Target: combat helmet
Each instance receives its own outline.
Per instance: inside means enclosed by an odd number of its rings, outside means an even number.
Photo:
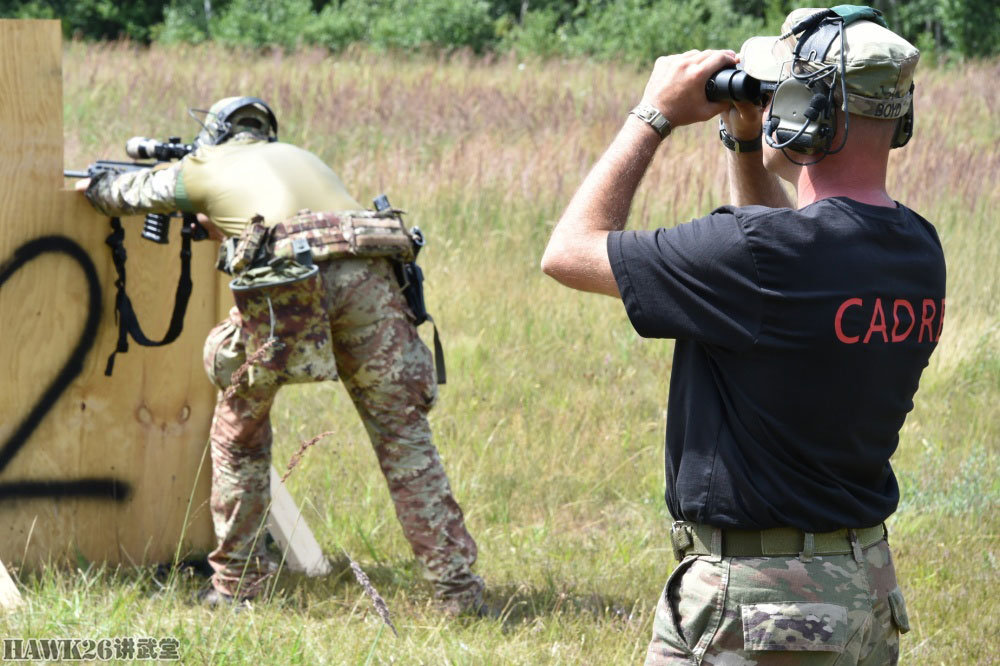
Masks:
[[[278,123],[273,112],[266,102],[256,97],[227,97],[215,102],[205,114],[205,119],[196,140],[197,145],[216,145],[225,142],[240,132],[249,131],[273,141],[277,140]]]

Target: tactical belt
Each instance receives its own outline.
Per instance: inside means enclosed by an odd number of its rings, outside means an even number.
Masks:
[[[426,310],[423,294],[423,273],[415,261],[425,239],[417,227],[407,230],[402,219],[403,211],[386,206],[379,210],[320,212],[303,209],[287,220],[268,227],[261,216],[255,216],[241,235],[227,240],[220,248],[218,268],[226,273],[238,275],[251,268],[267,265],[275,259],[293,259],[303,265],[340,258],[386,258],[392,262],[398,283],[418,326],[425,321],[431,321],[434,332],[434,360],[438,384],[447,383],[443,350],[436,325]]]
[[[797,556],[806,561],[814,555],[835,555],[852,554],[858,562],[861,558],[861,550],[877,543],[888,536],[884,524],[862,529],[843,529],[822,533],[810,533],[794,528],[776,528],[761,530],[724,529],[685,521],[676,521],[671,528],[671,541],[676,559],[681,560],[688,555],[711,555],[717,557],[750,557]]]
[[[408,261],[413,260],[413,242],[397,211],[391,210],[381,213],[363,211],[351,213],[315,213],[304,211],[288,221],[277,224],[270,230],[274,256],[293,258],[297,253],[294,240],[306,239],[315,260],[349,257],[386,256]]]
[[[333,213],[303,210],[287,220],[267,227],[262,217],[255,216],[242,234],[229,240],[221,246],[218,267],[223,271],[234,275],[254,266],[265,264],[273,258],[295,259],[304,264],[340,258],[386,257],[406,262],[414,261],[415,255],[415,240],[402,221],[402,211],[390,209],[382,211],[345,211]]]

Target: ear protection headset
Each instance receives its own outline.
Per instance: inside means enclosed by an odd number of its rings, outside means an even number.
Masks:
[[[215,121],[219,130],[215,143],[219,144],[232,137],[236,132],[236,126],[228,120],[240,110],[249,106],[263,107],[268,123],[268,136],[271,141],[277,140],[278,125],[275,115],[269,106],[262,99],[255,97],[242,97],[229,103],[215,114]]]
[[[220,144],[231,138],[238,132],[239,125],[249,126],[251,121],[255,124],[259,124],[259,120],[255,118],[242,120],[238,126],[229,120],[241,110],[250,107],[254,107],[266,117],[268,141],[277,141],[278,125],[275,115],[269,106],[262,99],[255,97],[242,97],[235,99],[216,111],[197,109],[189,109],[188,113],[202,126],[203,130],[198,136],[196,143],[215,145]],[[204,122],[198,117],[197,113],[204,114],[206,118]],[[264,130],[264,127],[257,127],[258,130]]]
[[[898,119],[895,132],[890,147],[894,149],[906,145],[912,136],[914,123],[914,104],[912,100],[915,87],[912,83],[909,90],[911,101],[908,111],[903,116]]]
[[[803,33],[796,45],[789,67],[788,76],[779,83],[772,99],[769,114],[763,129],[764,138],[772,148],[783,150],[787,149],[808,155],[823,154],[819,159],[842,149],[846,142],[847,131],[839,148],[831,150],[837,119],[836,107],[834,101],[834,88],[838,79],[842,89],[843,109],[846,118],[847,105],[844,19],[829,9],[808,16],[793,27],[789,35]],[[804,66],[809,62],[820,63],[837,37],[841,39],[840,66],[822,63],[812,72]]]
[[[763,135],[769,146],[782,150],[789,160],[801,166],[814,164],[828,155],[838,152],[846,145],[850,120],[847,103],[845,19],[832,10],[824,10],[808,16],[795,25],[784,37],[794,34],[801,34],[794,50],[787,77],[778,84],[773,96],[768,117],[763,126]],[[913,107],[911,102],[908,112],[898,119],[891,147],[896,148],[905,145],[913,134]],[[838,121],[834,92],[839,82],[842,103],[840,107],[845,119],[844,134],[839,146],[833,150],[832,145]],[[840,40],[840,66],[821,63],[838,36]],[[821,154],[814,162],[798,162],[787,154],[786,149],[807,155]],[[811,69],[805,65],[810,62],[815,64]]]

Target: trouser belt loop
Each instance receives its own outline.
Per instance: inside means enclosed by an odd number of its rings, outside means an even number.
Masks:
[[[857,531],[854,529],[848,529],[848,535],[851,545],[854,560],[860,565],[863,561],[863,556],[861,547],[858,540]]]
[[[815,550],[815,541],[814,534],[810,532],[804,532],[803,549],[799,554],[799,560],[804,563],[812,561]]]
[[[723,558],[723,540],[722,529],[717,527],[712,527],[711,546],[711,553],[708,561],[713,562],[721,562]]]

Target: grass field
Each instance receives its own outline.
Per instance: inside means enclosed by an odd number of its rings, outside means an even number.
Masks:
[[[183,575],[162,586],[149,568],[110,570],[98,566],[21,575],[27,609],[0,620],[0,637],[177,636],[186,664],[638,664],[649,640],[653,607],[673,564],[662,492],[664,414],[672,344],[638,339],[617,301],[568,291],[539,273],[539,259],[555,219],[642,91],[646,74],[624,67],[592,63],[408,59],[357,52],[332,59],[320,53],[249,55],[210,49],[145,50],[72,44],[64,59],[66,160],[70,166],[115,156],[128,136],[194,135],[196,128],[184,111],[229,94],[257,94],[274,104],[285,139],[314,151],[330,163],[363,202],[383,191],[429,234],[430,244],[422,258],[429,304],[444,336],[450,376],[432,416],[436,442],[481,554],[478,569],[488,582],[490,600],[505,609],[505,621],[448,621],[434,610],[395,517],[366,435],[339,384],[287,388],[275,406],[276,464],[281,470],[302,441],[328,429],[337,432],[309,451],[288,481],[322,547],[334,560],[335,574],[318,580],[282,573],[270,601],[244,613],[209,612],[186,602],[203,580]],[[921,71],[917,80],[917,135],[890,162],[889,193],[937,224],[949,263],[947,322],[893,459],[904,497],[888,526],[914,630],[901,641],[904,665],[999,664],[1000,500],[1000,236],[995,211],[1000,209],[1000,94],[1000,62]],[[726,202],[725,156],[712,124],[679,130],[665,143],[638,193],[630,225],[641,227],[674,225]],[[386,630],[349,570],[346,554],[359,561],[389,605],[399,637]]]

